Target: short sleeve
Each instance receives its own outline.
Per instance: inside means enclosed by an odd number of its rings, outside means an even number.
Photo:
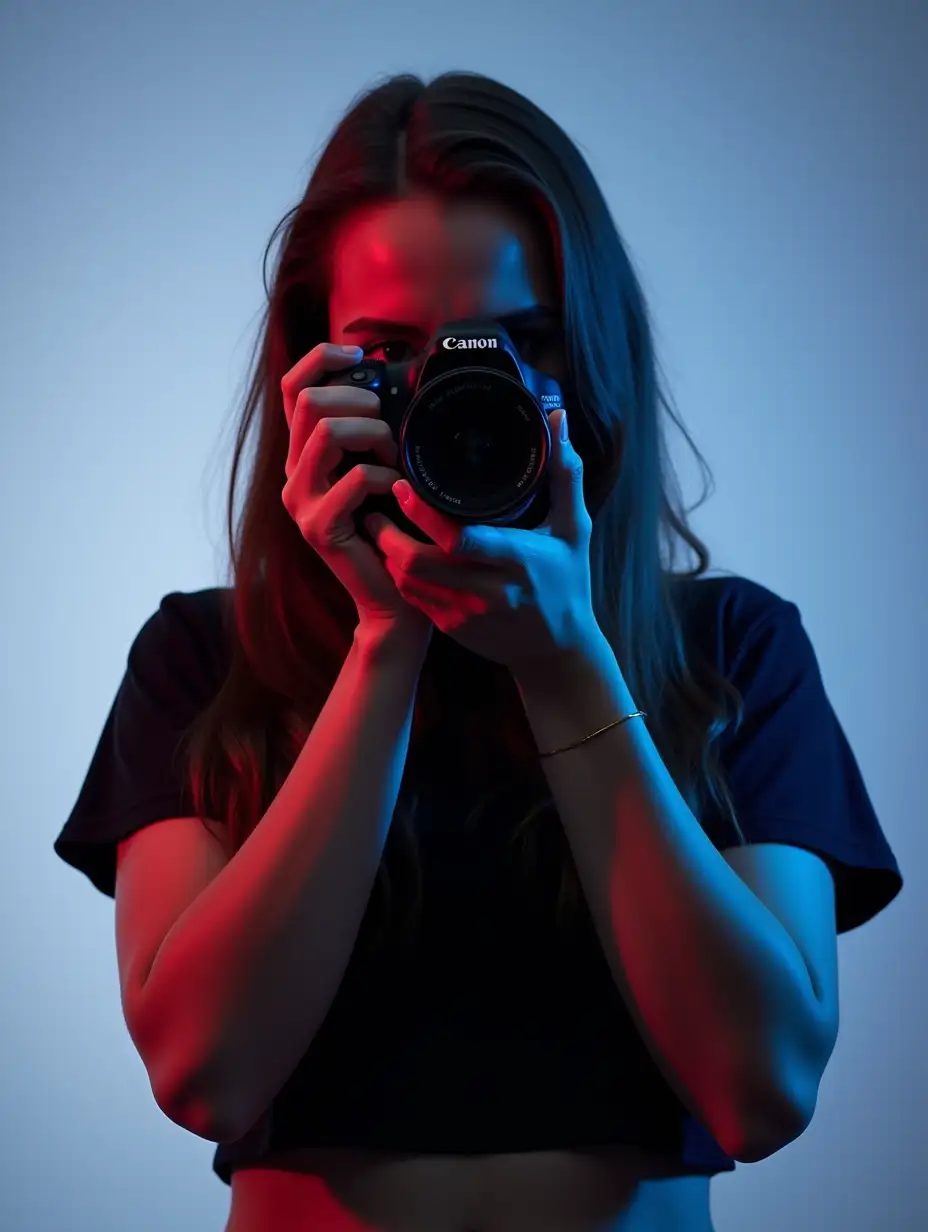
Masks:
[[[163,597],[158,610],[145,622],[129,649],[126,669],[105,722],[74,807],[54,843],[55,854],[84,873],[99,890],[112,897],[115,893],[116,847],[120,840],[153,821],[194,813],[180,748],[189,725],[210,701],[221,683],[222,650],[217,590],[187,594],[176,592]]]
[[[863,924],[887,906],[902,888],[900,869],[871,803],[858,763],[825,690],[817,659],[796,605],[763,590],[769,600],[742,635],[731,638],[729,679],[737,686],[745,702],[742,726],[723,735],[720,742],[720,757],[741,829],[749,843],[778,842],[814,851],[829,864],[835,883],[838,932],[844,932]],[[738,840],[719,816],[708,816],[706,828],[718,847],[732,845]]]

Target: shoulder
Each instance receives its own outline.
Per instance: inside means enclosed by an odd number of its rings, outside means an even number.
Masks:
[[[798,606],[760,584],[738,576],[712,577],[684,581],[681,599],[685,637],[736,690],[740,700],[738,719],[725,725],[718,738],[719,761],[742,835],[748,845],[775,844],[811,850],[831,867],[836,890],[837,929],[840,933],[865,922],[889,903],[902,886],[898,865],[874,810],[858,762],[827,692],[814,648],[804,628]],[[780,852],[763,856],[750,852],[735,857],[742,872],[750,861],[754,876],[772,876],[773,861],[780,861],[778,875],[800,878],[800,858]],[[730,819],[709,803],[700,818],[710,836],[722,850],[736,842]],[[809,874],[821,880],[821,869]]]
[[[129,649],[126,669],[103,726],[76,802],[53,846],[57,855],[89,876],[94,885],[109,896],[114,895],[117,842],[152,821],[193,816],[196,811],[187,774],[179,754],[186,733],[223,684],[229,660],[228,618],[231,592],[218,589],[167,593],[141,627]]]
[[[147,694],[161,698],[183,691],[198,699],[215,690],[228,669],[232,639],[232,591],[228,588],[213,587],[188,592],[174,591],[163,596],[157,608],[147,619],[137,633],[128,651],[127,680],[143,685]]]
[[[804,630],[798,606],[760,583],[739,575],[708,575],[697,579],[679,579],[677,593],[686,641],[726,677],[756,664],[757,652],[762,649],[780,659],[784,656],[808,658],[811,648]]]
[[[788,619],[798,614],[797,605],[759,582],[737,574],[712,574],[693,579],[678,579],[682,609],[690,619],[709,620],[714,625],[733,631],[743,632],[759,622]]]
[[[228,588],[212,587],[189,592],[173,591],[163,596],[156,609],[143,624],[133,643],[133,649],[145,650],[165,644],[197,643],[205,648],[214,645],[225,637],[231,609],[231,592]]]

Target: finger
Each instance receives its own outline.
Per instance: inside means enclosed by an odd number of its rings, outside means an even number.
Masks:
[[[289,427],[292,420],[297,395],[303,387],[314,382],[324,373],[340,370],[357,364],[364,355],[360,347],[344,347],[326,342],[318,344],[298,360],[282,377],[281,384],[285,413]]]
[[[435,560],[445,555],[441,549],[433,545],[423,544],[414,539],[399,528],[394,521],[382,514],[371,514],[364,521],[382,554],[387,555],[405,572],[422,572],[430,559]]]
[[[490,564],[502,564],[514,559],[514,548],[521,531],[509,529],[504,534],[492,526],[460,523],[445,516],[424,501],[411,487],[404,478],[393,487],[393,493],[406,516],[421,529],[447,554],[457,557],[471,556],[475,561]]]
[[[321,414],[338,414],[344,407],[345,413],[350,411],[359,416],[379,417],[380,413],[380,399],[374,391],[354,386],[326,385],[328,386],[308,386],[301,392],[301,396],[305,394],[309,402],[318,407]]]
[[[488,589],[474,586],[467,580],[461,580],[458,585],[453,585],[451,581],[441,582],[411,576],[400,571],[389,557],[385,557],[383,563],[391,577],[398,592],[402,598],[418,607],[434,619],[434,614],[452,612],[457,616],[486,614],[492,607],[492,596]]]
[[[365,453],[374,449],[376,443],[373,436],[366,436],[359,431],[347,450],[338,444],[337,440],[314,436],[306,446],[294,472],[293,481],[310,498],[318,499],[324,496],[340,482],[350,479],[352,483],[363,482],[365,476],[389,473],[391,488],[400,473],[389,464],[390,459],[383,459],[378,446],[377,455],[385,463],[383,467],[367,461],[358,461],[339,474],[338,469],[346,455],[350,457],[352,452]]]
[[[296,466],[305,477],[306,488],[310,495],[320,496],[327,492],[335,481],[333,474],[348,454],[373,451],[385,466],[394,466],[398,458],[397,447],[384,421],[359,419],[326,419],[319,420]],[[393,467],[394,481],[400,473]]]
[[[380,419],[380,400],[372,391],[347,387],[318,387],[308,386],[298,393],[290,424],[290,438],[285,470],[288,475],[295,466],[306,443],[321,417],[339,417]]]
[[[566,410],[559,410],[552,413],[552,453],[549,471],[550,511],[546,522],[555,535],[571,543],[577,543],[591,532],[592,522],[585,504],[583,488],[584,474],[582,460],[568,438]]]
[[[434,583],[442,587],[461,588],[482,588],[500,584],[498,570],[491,571],[481,563],[454,559],[440,548],[418,542],[403,531],[390,519],[383,514],[371,514],[365,520],[365,524],[378,548],[389,561],[396,572],[412,580]]]
[[[484,615],[490,610],[491,601],[489,596],[473,589],[452,587],[409,577],[394,571],[387,558],[385,564],[401,597],[421,610],[432,619],[437,615],[453,613],[458,620],[463,615]]]
[[[310,505],[311,513],[300,525],[303,535],[312,542],[320,542],[328,546],[344,546],[349,540],[357,537],[357,530],[353,516],[366,497],[373,494],[386,494],[395,480],[396,472],[390,469],[368,464],[359,464]]]

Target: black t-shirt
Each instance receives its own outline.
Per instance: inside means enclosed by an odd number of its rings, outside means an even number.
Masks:
[[[423,772],[419,782],[424,880],[423,916],[413,941],[388,945],[373,957],[355,951],[326,1018],[301,1061],[260,1121],[238,1142],[217,1147],[213,1169],[227,1183],[234,1168],[278,1149],[302,1146],[367,1148],[426,1154],[480,1154],[632,1143],[674,1157],[681,1173],[713,1173],[735,1167],[704,1127],[689,1114],[656,1069],[612,980],[588,912],[567,934],[553,927],[552,885],[539,883],[534,897],[515,881],[497,840],[514,821],[503,805],[489,811],[478,830],[456,827],[480,791],[456,775]],[[859,926],[885,907],[902,888],[899,868],[876,817],[852,751],[825,692],[816,658],[796,606],[744,577],[712,577],[695,582],[686,635],[744,696],[744,722],[721,738],[720,756],[741,827],[749,842],[780,842],[809,849],[825,859],[835,879],[838,932]],[[185,728],[216,693],[229,663],[229,645],[217,589],[168,594],[138,634],[76,803],[53,850],[106,894],[114,895],[116,843],[145,824],[194,812],[177,753]],[[737,843],[726,819],[706,809],[700,821],[718,849]]]

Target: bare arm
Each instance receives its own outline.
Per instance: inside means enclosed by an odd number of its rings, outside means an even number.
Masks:
[[[243,845],[178,918],[167,933],[134,1000],[133,1037],[145,1061],[159,1105],[176,1123],[214,1141],[237,1138],[254,1123],[289,1077],[327,1013],[348,964],[380,862],[405,765],[416,689],[427,643],[389,634],[365,633],[360,626],[339,677],[291,771],[265,814]]]
[[[684,1103],[732,1157],[747,1163],[766,1157],[800,1134],[811,1119],[820,1080],[835,1041],[838,1003],[833,885],[827,867],[809,852],[792,852],[783,846],[735,848],[729,857],[718,852],[683,800],[642,722],[624,724],[544,763],[590,911],[614,979],[659,1069]],[[579,655],[548,660],[543,673],[517,684],[540,748],[556,749],[636,708],[607,639],[593,632]]]

